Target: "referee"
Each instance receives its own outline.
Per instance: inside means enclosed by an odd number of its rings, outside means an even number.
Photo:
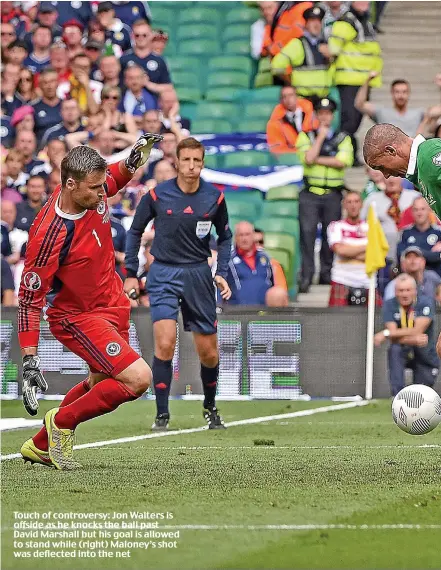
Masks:
[[[154,334],[155,348],[152,370],[156,397],[157,415],[151,429],[161,431],[167,430],[170,417],[168,404],[172,375],[172,362],[176,341],[176,322],[181,308],[185,331],[192,331],[201,366],[201,378],[205,397],[203,415],[210,429],[221,429],[225,427],[216,407],[215,399],[219,370],[219,358],[217,340],[217,322],[215,292],[211,271],[206,259],[212,254],[209,247],[210,233],[213,225],[217,233],[218,255],[217,271],[214,280],[224,301],[232,295],[226,279],[230,257],[232,236],[229,226],[227,209],[223,194],[199,177],[204,164],[204,146],[194,138],[187,138],[178,143],[176,163],[177,178],[161,183],[143,197],[138,205],[131,228],[127,235],[125,263],[128,276],[123,287],[127,293],[135,291],[139,295],[138,270],[138,255],[142,235],[148,223],[155,218],[155,237],[150,251],[155,259],[148,274],[147,289],[149,295]]]

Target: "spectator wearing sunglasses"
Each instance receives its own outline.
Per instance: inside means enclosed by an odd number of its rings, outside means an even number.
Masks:
[[[134,119],[130,114],[121,112],[118,107],[121,101],[121,88],[105,85],[103,89],[101,99],[102,99],[100,111],[104,114],[106,122],[110,130],[113,130],[122,133],[127,133],[136,135],[138,131]]]
[[[144,86],[157,97],[163,91],[172,87],[169,71],[164,59],[160,56],[152,53],[152,44],[153,34],[150,26],[146,20],[137,20],[133,25],[134,47],[126,52],[121,58],[121,66],[124,71],[131,65],[139,65],[146,73]]]
[[[6,51],[10,43],[15,41],[17,38],[16,32],[14,27],[10,22],[2,23],[1,28],[0,37],[1,35],[1,41],[0,43],[2,51]]]

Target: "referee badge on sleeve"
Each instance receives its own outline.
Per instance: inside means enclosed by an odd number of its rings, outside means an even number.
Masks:
[[[201,239],[207,236],[209,233],[211,229],[212,223],[211,221],[198,221],[196,227],[196,233],[197,237]]]

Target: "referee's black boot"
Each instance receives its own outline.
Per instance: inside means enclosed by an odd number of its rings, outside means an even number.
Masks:
[[[309,292],[310,285],[310,281],[306,279],[302,279],[299,286],[299,293],[303,293],[305,294]]]
[[[156,418],[154,423],[152,425],[152,431],[167,431],[168,429],[168,425],[170,417],[169,413],[162,413],[164,414],[159,414]]]
[[[216,407],[212,407],[203,410],[203,417],[206,419],[209,429],[226,429],[222,417],[220,416]]]

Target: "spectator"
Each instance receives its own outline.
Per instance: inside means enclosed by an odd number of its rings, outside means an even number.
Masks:
[[[58,139],[64,141],[67,134],[78,132],[84,130],[80,120],[81,115],[78,103],[75,99],[64,99],[61,103],[61,122],[46,130],[41,141],[41,146],[44,147],[48,144],[48,142],[54,139]]]
[[[138,65],[133,65],[124,70],[124,84],[126,88],[120,108],[123,111],[132,115],[143,115],[146,111],[157,108],[156,99],[148,90],[145,86],[146,82],[146,75],[142,68]]]
[[[17,95],[16,91],[20,78],[20,73],[21,69],[19,65],[7,63],[3,67],[1,73],[1,92],[2,96],[1,103],[3,109],[6,115],[11,116],[14,110],[22,105],[22,101]]]
[[[286,291],[274,285],[274,279],[269,256],[262,250],[258,250],[254,241],[254,229],[251,223],[244,221],[237,223],[235,229],[235,245],[229,265],[227,280],[232,292],[229,304],[240,305],[264,305],[272,307],[288,306],[288,296]]]
[[[112,87],[119,88],[120,82],[120,78],[121,68],[119,60],[115,55],[111,54],[105,54],[101,56],[99,62],[100,80],[104,85],[104,87]]]
[[[17,205],[17,215],[15,223],[16,228],[29,232],[32,224],[36,216],[43,206],[45,201],[46,184],[45,180],[42,176],[36,175],[30,177],[27,183],[27,200],[24,201]]]
[[[398,237],[398,225],[403,211],[412,205],[416,197],[421,195],[414,190],[407,190],[403,191],[400,177],[390,177],[385,180],[385,191],[373,194],[367,197],[363,205],[362,218],[366,218],[370,204],[375,203],[376,213],[381,224],[389,245],[389,250],[387,258],[392,262],[396,262],[396,257]]]
[[[83,37],[84,27],[79,21],[75,19],[67,20],[63,25],[63,34],[62,39],[66,46],[68,55],[70,61],[72,61],[76,55],[83,53],[83,48],[82,41]]]
[[[1,257],[7,259],[12,255],[12,249],[11,244],[9,238],[9,233],[8,228],[5,222],[1,221],[0,223],[1,233]]]
[[[144,87],[156,96],[163,91],[172,87],[171,82],[170,74],[164,59],[160,56],[153,54],[151,45],[153,36],[152,31],[147,21],[141,20],[136,20],[133,25],[134,47],[126,52],[121,58],[121,66],[124,71],[128,66],[136,64],[142,69],[146,71],[146,76],[144,80]]]
[[[50,28],[39,23],[33,31],[32,38],[33,50],[23,62],[24,67],[29,68],[33,74],[39,73],[50,64],[50,53],[49,49],[52,42],[52,33]]]
[[[88,39],[84,46],[84,52],[91,64],[90,79],[98,81],[101,81],[101,73],[99,69],[99,60],[104,47],[104,44],[92,39]]]
[[[1,219],[2,223],[7,229],[12,254],[6,259],[10,265],[15,265],[20,259],[21,250],[23,246],[28,240],[28,232],[14,227],[17,214],[17,206],[13,202],[6,200],[2,200],[1,207]]]
[[[284,2],[278,2],[277,10],[273,18],[272,22],[265,25],[262,53],[262,57],[268,57],[272,58],[277,55],[280,51],[291,39],[301,37],[303,33],[305,21],[303,15],[305,10],[313,6],[312,2],[300,2],[296,3]]]
[[[318,127],[318,123],[314,116],[312,102],[302,99],[297,99],[295,87],[290,86],[286,86],[281,88],[280,98],[280,102],[273,111],[267,125],[267,140],[271,153],[292,153],[297,152],[296,144],[299,133],[302,131],[308,132]]]
[[[170,130],[173,122],[177,123],[179,128],[185,136],[189,136],[190,132],[190,119],[182,118],[179,114],[179,103],[177,95],[173,87],[162,92],[159,97],[159,106],[161,111],[160,118],[165,129]]]
[[[60,183],[61,177],[61,173],[60,169],[53,169],[49,175],[47,183],[48,196],[52,195]]]
[[[10,267],[6,260],[2,256],[1,261],[1,272],[0,277],[1,287],[1,306],[16,306],[18,303],[15,293],[14,280],[12,272]]]
[[[343,202],[343,206],[346,213],[346,218],[331,223],[327,230],[329,246],[335,254],[331,272],[331,289],[329,303],[329,307],[356,305],[362,306],[366,304],[368,295],[369,279],[365,271],[365,256],[367,241],[368,224],[360,219],[360,214],[362,207],[362,202],[359,194],[355,192],[347,192]]]
[[[0,109],[0,122],[1,144],[1,150],[5,149],[9,149],[13,145],[15,134],[14,129],[11,124],[11,118],[4,114],[3,109]]]
[[[403,274],[407,274],[414,278],[417,284],[418,290],[418,294],[427,296],[432,299],[441,299],[441,277],[433,270],[426,269],[426,261],[422,250],[416,246],[408,246],[402,253],[400,257],[401,269]],[[395,296],[395,286],[396,278],[387,284],[383,296],[384,300],[389,300]]]
[[[169,38],[168,33],[162,30],[153,30],[152,43],[152,53],[162,57],[167,45],[168,40]]]
[[[378,348],[387,338],[391,341],[388,350],[388,364],[391,393],[393,397],[405,387],[405,369],[410,367],[413,371],[413,383],[433,386],[438,375],[439,361],[436,352],[434,330],[435,305],[433,300],[423,295],[418,294],[415,280],[410,275],[404,274],[397,277],[395,281],[395,297],[385,302],[383,309],[383,318],[385,329],[375,335],[374,340]]]
[[[16,189],[12,187],[8,184],[9,175],[8,169],[8,165],[5,161],[2,165],[0,172],[1,178],[1,200],[4,201],[8,200],[16,204],[22,201],[22,197],[20,193]]]
[[[143,118],[142,130],[154,134],[158,134],[161,132],[162,124],[160,117],[159,110],[153,109],[144,113]]]
[[[53,139],[48,142],[47,147],[47,157],[49,160],[49,164],[52,170],[60,170],[61,166],[61,162],[68,150],[66,140],[57,139]]]
[[[251,54],[254,59],[259,60],[262,52],[265,33],[265,25],[271,26],[275,14],[279,6],[278,2],[272,1],[259,1],[259,7],[262,17],[252,24],[251,29]]]
[[[7,45],[7,62],[22,66],[24,61],[28,55],[28,50],[26,44],[20,40],[16,40]]]
[[[24,159],[24,164],[23,168],[25,173],[31,176],[43,173],[49,174],[49,169],[47,164],[43,161],[38,159],[35,154],[37,146],[35,134],[29,131],[21,131],[17,134],[14,148],[19,152]]]
[[[77,1],[70,2],[65,1],[61,2],[57,2],[57,10],[58,14],[57,23],[64,27],[65,23],[72,19],[75,19],[83,26],[87,25],[88,21],[92,18],[93,14],[92,9],[92,4],[89,2],[75,2]],[[41,2],[41,5],[45,5],[51,2]]]
[[[15,129],[16,133],[23,131],[29,131],[33,132],[35,124],[34,115],[34,108],[29,105],[24,105],[14,111],[11,120],[11,126]]]
[[[61,41],[63,30],[61,26],[57,22],[58,16],[58,12],[56,6],[50,2],[44,1],[40,3],[38,11],[38,22],[43,25],[49,27],[52,33],[52,42]]]
[[[121,101],[121,91],[119,87],[114,87],[107,85],[103,87],[101,98],[102,96],[101,111],[104,116],[106,124],[109,129],[124,133],[137,134],[137,129],[136,124],[131,114],[119,112],[118,107]]]
[[[324,39],[328,41],[332,31],[332,25],[343,16],[349,7],[349,2],[333,1],[324,1],[319,4],[325,11],[324,17],[322,21],[322,34]]]
[[[422,252],[427,263],[427,268],[432,270],[441,276],[441,230],[439,227],[432,225],[431,216],[431,209],[423,197],[419,196],[413,200],[412,209],[414,224],[403,231],[397,247],[397,254],[399,259],[409,246],[417,246]]]
[[[169,131],[163,131],[163,140],[158,144],[159,150],[163,152],[162,160],[169,162],[174,168],[176,159],[176,153],[178,141],[176,136],[173,132]],[[153,173],[155,167],[159,160],[149,162],[148,174],[148,178],[154,178]]]
[[[69,64],[69,58],[66,45],[61,42],[52,44],[50,48],[50,65],[53,70],[57,73],[58,77],[58,83],[68,81],[71,72]]]
[[[421,132],[422,127],[421,123],[424,117],[424,108],[419,108],[412,109],[408,107],[410,95],[410,85],[408,81],[403,79],[397,79],[393,81],[391,85],[392,107],[387,107],[372,103],[368,101],[369,82],[377,76],[378,72],[371,72],[368,78],[363,85],[359,88],[355,101],[355,107],[362,113],[367,115],[376,123],[391,123],[398,127],[410,137],[414,137]]]
[[[273,273],[274,283],[275,287],[279,287],[287,291],[288,289],[286,278],[282,265],[276,259],[271,257],[271,266]],[[264,232],[258,228],[254,228],[254,242],[258,250],[265,250],[264,243]]]
[[[61,122],[61,101],[57,94],[58,79],[57,72],[51,68],[47,68],[39,75],[39,87],[42,94],[41,98],[33,103],[35,123],[35,132],[38,140],[40,142],[46,130]]]
[[[386,187],[384,175],[381,171],[373,169],[367,165],[365,165],[365,170],[368,177],[368,180],[361,195],[363,200],[364,200],[369,196],[374,193],[384,191]]]
[[[104,1],[99,3],[96,17],[101,26],[105,29],[105,39],[110,41],[113,44],[120,46],[121,50],[124,52],[132,48],[131,37],[131,29],[119,19],[115,17],[115,11],[111,2]]]
[[[60,99],[73,98],[78,102],[81,112],[93,115],[98,112],[101,99],[102,84],[96,81],[89,79],[91,70],[91,63],[85,53],[79,53],[71,59],[71,73],[68,80],[59,85],[57,91],[57,95]]]
[[[165,181],[175,178],[177,174],[176,170],[173,164],[166,160],[160,160],[155,163],[153,170],[153,178],[147,181],[146,186],[148,190],[154,189],[157,185]]]
[[[335,83],[339,90],[341,105],[341,129],[351,136],[357,166],[357,143],[354,136],[362,120],[362,113],[355,108],[354,104],[358,89],[368,78],[370,72],[379,72],[369,85],[372,87],[381,87],[381,72],[383,64],[380,45],[376,40],[375,30],[369,20],[369,2],[364,1],[351,2],[349,10],[333,24],[328,44],[331,55],[335,58]],[[365,57],[367,52],[370,57]]]
[[[8,153],[5,159],[5,164],[4,166],[8,176],[6,180],[7,187],[15,190],[21,195],[25,193],[26,189],[26,183],[29,177],[30,176],[24,172],[24,157],[20,151],[14,148],[12,148]]]
[[[111,214],[110,220],[112,237],[115,253],[115,270],[124,282],[126,276],[123,268],[125,256],[126,231],[120,221]],[[108,204],[111,208],[115,202],[122,198],[115,196],[108,199]]]
[[[11,43],[16,41],[17,39],[15,28],[11,23],[2,21],[0,35],[1,33],[1,48],[2,52],[7,52],[8,47]],[[0,4],[2,5],[5,3],[3,2]]]
[[[297,147],[304,169],[304,187],[299,197],[300,245],[302,257],[300,292],[307,293],[311,284],[314,273],[314,251],[318,222],[322,227],[322,242],[320,254],[320,284],[330,284],[333,256],[327,241],[327,229],[330,223],[340,219],[341,211],[342,192],[344,188],[345,169],[351,166],[353,162],[353,150],[350,137],[345,132],[335,132],[331,127],[336,106],[331,99],[322,99],[316,107],[316,112],[319,123],[319,128],[308,133],[300,132],[297,141]]]
[[[34,103],[37,99],[37,94],[34,87],[34,73],[30,69],[26,68],[22,68],[20,72],[20,77],[19,81],[17,85],[17,92],[16,94],[23,103],[29,102],[30,104]]]
[[[334,77],[329,64],[329,53],[327,45],[322,42],[322,20],[324,16],[324,10],[317,6],[304,11],[305,29],[302,37],[293,39],[274,57],[271,63],[272,73],[283,78],[287,78],[285,82],[294,86],[298,95],[315,102],[317,98],[327,97]]]
[[[119,2],[112,2],[116,17],[125,22],[128,27],[132,29],[135,22],[141,19],[150,22],[151,20],[151,15],[147,2],[137,1],[119,1]]]

